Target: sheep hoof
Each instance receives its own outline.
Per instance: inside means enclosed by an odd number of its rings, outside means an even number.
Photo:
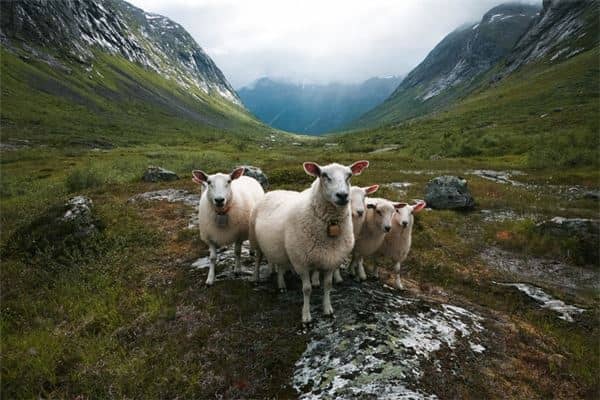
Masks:
[[[313,288],[317,288],[320,287],[320,283],[318,282],[314,282],[311,284]]]
[[[287,289],[285,288],[279,288],[279,293],[281,294],[285,294],[287,291]]]
[[[335,319],[335,315],[332,310],[330,313],[326,313],[323,315],[327,318],[331,319]]]
[[[210,288],[211,287],[215,284],[212,282],[208,282],[207,280],[206,285],[206,286]]]
[[[303,321],[302,323],[304,328],[307,329],[311,329],[313,326],[313,321],[311,320],[307,320],[309,321]]]

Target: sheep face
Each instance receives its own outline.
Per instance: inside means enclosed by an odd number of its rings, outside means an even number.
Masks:
[[[349,166],[345,166],[335,163],[330,164],[326,166],[319,166],[318,164],[310,162],[305,162],[304,165],[305,172],[318,178],[320,187],[320,191],[325,200],[339,207],[343,207],[347,206],[350,200],[349,196],[350,192],[350,180],[353,175],[359,175],[368,165],[368,161],[359,161]]]
[[[350,190],[350,199],[352,215],[355,218],[363,219],[365,211],[365,200],[366,196],[375,193],[379,187],[379,185],[373,185],[373,186],[362,188],[363,187],[352,186]]]
[[[242,176],[244,172],[244,168],[238,168],[230,174],[217,173],[212,175],[208,175],[202,171],[198,170],[193,170],[193,180],[202,185],[209,202],[217,212],[226,212],[230,203],[232,196],[232,192],[231,185],[232,181]]]
[[[392,220],[393,217],[396,212],[395,206],[393,203],[386,201],[367,201],[367,205],[366,205],[368,212],[373,215],[368,216],[374,225],[374,226],[379,227],[382,231],[386,233],[391,230]]]
[[[413,224],[414,219],[413,214],[420,212],[424,208],[426,204],[424,201],[418,201],[416,204],[412,205],[405,203],[398,203],[394,206],[396,206],[395,222],[396,221],[400,227],[411,229]]]

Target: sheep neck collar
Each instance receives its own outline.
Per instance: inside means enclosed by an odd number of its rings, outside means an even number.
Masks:
[[[316,218],[323,222],[326,226],[326,232],[329,237],[338,237],[341,233],[341,228],[340,226],[345,217],[349,216],[349,207],[338,207],[331,204],[322,198],[318,184],[313,189],[313,198],[311,204],[311,208]]]

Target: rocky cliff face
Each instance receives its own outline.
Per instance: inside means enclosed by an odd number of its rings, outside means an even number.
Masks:
[[[210,96],[216,96],[241,106],[239,98],[220,70],[183,27],[163,16],[145,12],[121,0],[82,0],[60,1],[24,0],[0,2],[0,39],[4,47],[15,47],[28,52],[34,57],[50,62],[56,57],[69,59],[91,66],[95,61],[97,52],[104,52],[114,55],[119,55],[174,82],[184,90],[194,86]]]
[[[479,22],[464,25],[447,35],[427,56],[415,69],[411,71],[394,92],[383,104],[365,115],[358,121],[358,125],[371,125],[405,119],[420,115],[450,104],[471,91],[478,83],[482,76],[492,69],[497,63],[509,54],[516,43],[529,28],[539,13],[539,7],[522,4],[503,4],[488,11]]]
[[[599,26],[598,21],[599,3],[595,1],[581,0],[544,0],[543,8],[536,18],[530,29],[524,34],[516,44],[513,50],[507,58],[506,66],[501,75],[506,75],[527,64],[545,59],[550,62],[557,62],[565,60],[598,45]]]
[[[507,55],[515,44],[531,24],[538,11],[537,7],[520,4],[504,4],[489,10],[477,24],[469,24],[458,29],[447,36],[434,48],[423,62],[411,72],[392,96],[400,96],[408,89],[418,86],[417,100],[426,101],[457,85],[471,82],[480,74],[488,70],[503,57]]]

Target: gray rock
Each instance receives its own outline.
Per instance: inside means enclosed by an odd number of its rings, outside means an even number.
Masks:
[[[451,176],[442,176],[431,179],[425,189],[425,200],[429,207],[436,209],[469,209],[474,207],[475,201],[470,192],[467,186],[467,181],[461,177]]]
[[[267,190],[269,186],[268,178],[267,177],[260,168],[253,166],[247,165],[239,166],[239,167],[243,167],[245,170],[244,175],[255,179],[260,183],[264,190]]]
[[[154,166],[149,166],[146,170],[143,175],[142,180],[148,182],[171,181],[179,179],[179,176],[173,172],[160,167]]]
[[[550,220],[541,222],[537,224],[537,228],[543,233],[549,234],[557,236],[576,237],[583,239],[598,240],[600,231],[600,220],[577,218],[554,217]]]
[[[600,200],[600,191],[588,191],[583,194],[583,197],[587,199]]]
[[[93,215],[93,203],[90,198],[83,196],[76,196],[66,201],[64,214],[59,218],[59,222],[66,223],[70,223],[74,229],[73,232],[76,236],[86,236],[98,230],[95,223],[96,220]]]

